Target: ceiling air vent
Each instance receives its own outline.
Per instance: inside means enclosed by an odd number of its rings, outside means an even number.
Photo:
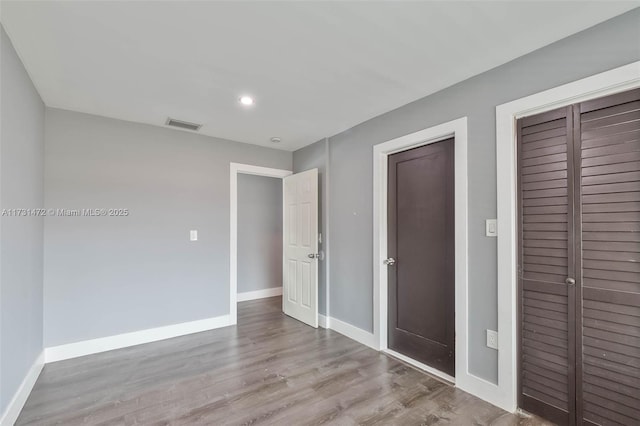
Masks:
[[[166,125],[188,130],[197,131],[201,128],[202,125],[175,119],[171,118],[167,118],[165,125],[166,123]]]

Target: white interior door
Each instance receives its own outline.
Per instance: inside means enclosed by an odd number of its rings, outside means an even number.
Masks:
[[[283,231],[283,310],[285,314],[314,327],[318,328],[318,174],[317,168],[283,178]]]

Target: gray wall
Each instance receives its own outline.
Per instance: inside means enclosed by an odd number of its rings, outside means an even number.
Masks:
[[[45,271],[44,292],[45,346],[52,346],[228,314],[229,280],[229,162],[235,162],[291,170],[292,153],[202,136],[186,132],[48,108],[46,112],[45,203],[48,208],[129,208],[128,217],[47,217],[45,223]],[[189,242],[189,232],[192,228],[198,230],[199,242]]]
[[[327,221],[328,193],[327,195],[328,183],[328,170],[327,155],[329,146],[328,141],[324,139],[313,144],[296,151],[293,154],[293,160],[294,174],[315,168],[318,168],[319,181],[318,188],[320,196],[318,208],[319,210],[318,215],[319,231],[323,236],[321,244],[319,244],[319,250],[326,255],[319,260],[318,277],[318,309],[320,314],[327,315],[327,300],[326,296],[327,284],[327,269],[329,261],[328,257],[329,245],[329,239]]]
[[[238,289],[238,293],[253,291],[282,286],[282,245],[283,241],[282,190],[282,179],[261,176],[238,174]]]
[[[0,222],[0,415],[4,412],[30,368],[43,349],[43,297],[42,293],[43,277],[43,217],[11,217],[2,215]],[[0,210],[16,208],[43,208],[44,109],[42,101],[12,46],[3,28],[0,31],[0,99]]]
[[[369,331],[373,330],[372,292],[372,148],[375,144],[464,116],[468,116],[469,200],[469,368],[472,373],[493,382],[497,382],[497,352],[485,346],[485,329],[497,329],[497,239],[484,237],[484,219],[496,217],[495,111],[496,105],[636,61],[640,59],[640,8],[630,12],[434,94],[363,123],[330,139],[329,233],[330,243],[330,315]],[[315,161],[296,151],[294,155],[294,170],[300,170]],[[315,152],[316,163],[322,162],[323,152]]]

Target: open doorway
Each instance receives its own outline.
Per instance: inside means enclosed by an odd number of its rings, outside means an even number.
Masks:
[[[238,302],[282,295],[282,272],[283,268],[282,259],[282,182],[281,178],[244,174],[238,174],[237,245],[238,275],[237,298]]]
[[[319,259],[318,246],[318,170],[313,169],[293,175],[291,171],[234,163],[230,163],[230,257],[229,316],[231,325],[237,324],[238,301],[269,297],[284,294],[282,309],[285,314],[314,327],[318,327],[318,272],[317,263]],[[281,190],[278,194],[274,186],[267,190],[271,183],[244,179],[242,175],[276,178],[281,182]],[[279,198],[281,205],[280,211],[276,208],[268,214],[268,219],[260,215],[260,208],[273,208]],[[260,228],[260,243],[245,223],[239,223],[239,219],[250,221],[252,229]],[[282,220],[280,228],[274,224],[278,215]],[[255,280],[238,286],[239,276],[246,281]],[[278,236],[282,239],[279,247],[275,240]],[[240,259],[239,255],[248,255],[248,259]],[[239,195],[247,187],[249,193]],[[277,268],[278,255],[282,266]],[[269,193],[256,195],[261,191],[269,191]],[[263,274],[256,280],[256,273]],[[239,275],[239,266],[243,271]],[[274,285],[273,280],[280,281]]]
[[[282,280],[278,283],[270,283],[282,274],[282,179],[292,174],[290,170],[276,169],[237,163],[230,163],[230,281],[229,292],[230,324],[237,324],[237,303],[241,300],[248,300],[263,297],[275,296],[274,292],[282,292]],[[272,211],[260,217],[260,211],[249,211],[253,205],[264,203],[263,208],[274,208],[276,200],[267,201],[264,193],[260,195],[260,199],[250,203],[247,199],[251,197],[252,193],[269,186],[280,186],[279,194],[273,187],[269,193],[279,195],[280,207],[278,211]],[[273,224],[272,217],[278,217],[280,221],[280,230],[277,236],[280,240],[280,247],[273,246],[269,253],[260,253],[260,249],[276,244],[270,239],[275,237],[275,230],[267,231],[267,224]],[[252,228],[260,233],[258,247],[251,247],[251,234],[239,228],[248,226],[246,222],[253,221]],[[273,179],[275,182],[246,179],[244,177],[267,178]],[[261,272],[263,274],[257,282],[246,282]],[[275,262],[278,255],[280,260],[279,270]],[[247,237],[247,242],[239,243],[240,239]],[[239,275],[244,282],[239,287]],[[252,267],[245,264],[248,260]],[[241,267],[243,274],[238,274]]]

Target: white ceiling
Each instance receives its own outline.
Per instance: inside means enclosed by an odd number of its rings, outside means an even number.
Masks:
[[[294,150],[489,69],[638,6],[638,2],[524,2],[242,2],[168,1],[148,2],[126,1],[1,1],[2,22],[47,106],[55,107],[162,126],[168,116],[204,124],[199,133],[238,141]],[[258,103],[249,109],[236,102],[241,94],[252,94]],[[273,135],[283,139],[277,146],[268,141]]]

